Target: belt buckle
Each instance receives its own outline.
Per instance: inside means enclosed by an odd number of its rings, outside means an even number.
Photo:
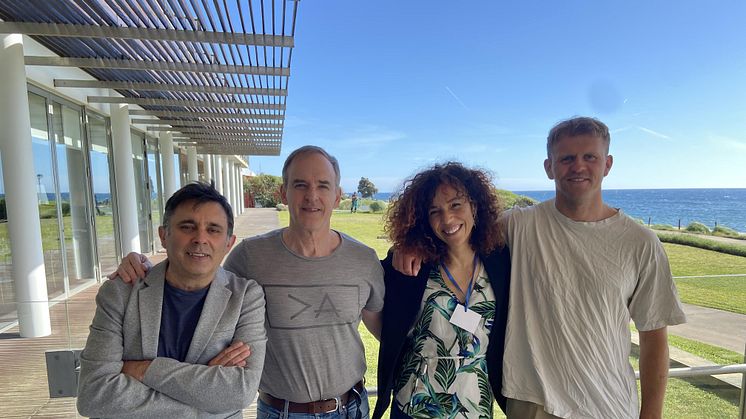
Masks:
[[[341,405],[339,397],[335,397],[333,400],[335,401],[335,407],[334,409],[323,412],[325,414],[336,412],[340,409],[340,405]]]

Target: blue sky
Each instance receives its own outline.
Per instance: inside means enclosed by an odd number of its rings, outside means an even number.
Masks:
[[[323,146],[340,159],[344,190],[354,190],[361,175],[370,178],[381,191],[391,191],[415,171],[435,162],[454,159],[493,171],[498,187],[514,190],[554,189],[543,170],[546,133],[555,122],[574,115],[595,115],[610,126],[615,164],[605,182],[605,188],[746,187],[746,1],[593,2],[589,1],[497,2],[305,0],[299,6],[282,156],[250,158],[253,171],[280,175],[283,160],[291,150],[307,143]]]
[[[383,193],[395,190],[405,178],[434,163],[452,159],[493,171],[497,187],[513,190],[546,190],[554,188],[543,172],[546,133],[556,121],[578,114],[598,117],[611,127],[614,166],[605,182],[606,189],[746,187],[746,24],[746,3],[742,0],[713,1],[603,2],[564,0],[557,2],[505,2],[303,0],[299,7],[282,153],[280,157],[250,157],[253,171],[279,175],[284,160],[291,150],[308,143],[322,146],[340,159],[344,191],[354,191],[361,176],[369,177]],[[42,180],[51,187],[51,175]]]

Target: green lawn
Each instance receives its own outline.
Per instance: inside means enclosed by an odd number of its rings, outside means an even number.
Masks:
[[[712,275],[719,274],[746,274],[746,257],[737,256],[676,244],[664,243],[663,245],[668,255],[673,275],[678,276]]]
[[[42,236],[42,246],[45,251],[60,249],[58,219],[54,218],[39,219]],[[112,215],[104,215],[102,216],[96,216],[96,223],[97,233],[99,237],[106,236],[113,236],[113,226]],[[0,260],[9,259],[10,255],[10,243],[8,235],[7,223],[0,223]],[[71,233],[71,217],[66,215],[63,219],[63,227],[69,236]],[[66,243],[71,244],[71,237],[66,237]]]
[[[716,275],[729,274],[744,274],[744,276],[736,277],[704,278],[679,278],[675,280],[680,297],[683,302],[742,314],[746,314],[746,257],[737,256],[691,247],[675,244],[664,243],[671,267],[674,276]]]

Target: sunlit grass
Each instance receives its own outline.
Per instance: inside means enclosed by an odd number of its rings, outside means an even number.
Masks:
[[[683,302],[742,314],[746,314],[746,275],[737,277],[699,278],[679,278],[675,280],[680,297]],[[717,275],[732,274],[746,274],[746,257],[737,256],[675,244],[664,243],[674,277],[675,276]]]

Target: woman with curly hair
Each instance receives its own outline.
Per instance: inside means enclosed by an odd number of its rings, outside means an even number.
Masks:
[[[383,262],[386,288],[378,369],[378,400],[372,418],[381,418],[393,397],[391,418],[492,417],[493,399],[504,409],[504,399],[501,395],[502,363],[508,303],[510,260],[498,223],[500,206],[488,174],[484,171],[466,168],[461,163],[449,162],[436,165],[419,173],[405,183],[390,205],[385,228],[395,248],[423,259],[425,263],[416,277],[408,277],[392,268],[392,251]]]

